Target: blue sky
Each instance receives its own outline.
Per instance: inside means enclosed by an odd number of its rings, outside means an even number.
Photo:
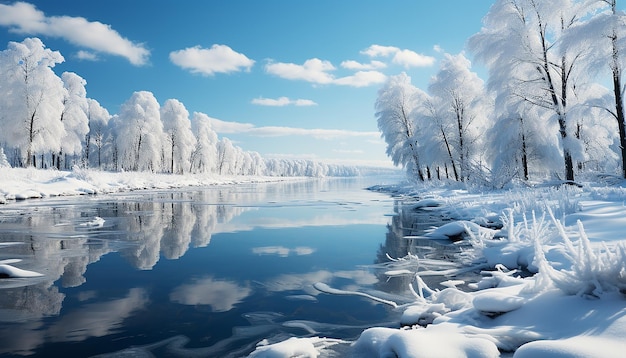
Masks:
[[[4,49],[9,41],[21,41],[26,37],[39,37],[50,48],[61,52],[66,61],[55,69],[59,73],[72,70],[87,80],[87,96],[96,99],[114,115],[134,91],[152,91],[160,103],[173,97],[184,103],[190,113],[203,112],[215,119],[214,127],[220,136],[226,136],[246,150],[257,151],[267,157],[295,157],[363,164],[391,165],[385,154],[385,145],[378,133],[374,111],[377,92],[386,77],[406,71],[418,87],[425,88],[430,77],[435,74],[444,52],[455,54],[463,50],[467,39],[480,30],[482,17],[486,14],[492,2],[484,0],[417,1],[329,0],[304,1],[292,0],[179,0],[175,1],[131,0],[85,1],[81,0],[31,1],[26,3],[0,0],[0,48]]]

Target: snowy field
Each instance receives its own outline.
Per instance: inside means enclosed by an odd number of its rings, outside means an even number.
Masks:
[[[472,243],[458,258],[464,267],[452,267],[446,262],[424,261],[416,256],[394,257],[383,267],[389,277],[410,276],[411,303],[406,304],[406,297],[378,297],[365,292],[340,290],[320,281],[314,288],[327,294],[359,296],[350,299],[371,299],[373,303],[389,305],[403,314],[397,328],[375,327],[364,330],[355,342],[347,342],[330,337],[295,337],[279,342],[262,341],[250,357],[334,357],[349,351],[354,357],[495,357],[502,356],[525,357],[623,357],[626,348],[626,181],[610,178],[595,178],[579,186],[544,186],[493,191],[474,188],[431,186],[417,188],[409,185],[370,188],[387,192],[405,200],[410,210],[429,211],[450,219],[450,223],[421,234],[421,237],[452,245],[450,238],[462,235],[464,243]],[[183,176],[87,171],[64,172],[1,168],[0,177],[0,200],[8,204],[13,200],[68,195],[76,195],[158,188],[175,188],[192,185],[234,184],[247,182],[274,181],[280,178]],[[9,277],[33,277],[37,272],[18,270],[19,260],[0,261],[0,272]],[[455,287],[465,284],[454,277],[467,269],[482,270],[482,281],[469,283],[471,289],[468,293]],[[428,287],[422,278],[429,275],[449,276],[443,287]]]

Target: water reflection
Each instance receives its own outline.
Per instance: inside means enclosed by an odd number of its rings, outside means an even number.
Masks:
[[[0,247],[0,260],[11,258],[21,259],[18,267],[44,273],[44,278],[0,280],[0,354],[33,354],[41,345],[59,342],[74,342],[120,334],[130,329],[127,322],[131,317],[144,316],[155,305],[162,308],[164,316],[180,314],[180,308],[163,306],[155,297],[163,297],[172,304],[189,307],[197,320],[198,307],[205,306],[213,313],[228,314],[247,301],[276,310],[283,307],[315,317],[319,293],[312,285],[317,282],[334,283],[346,290],[376,284],[379,280],[369,269],[355,269],[351,262],[372,263],[374,250],[356,255],[349,251],[367,244],[359,227],[371,228],[376,225],[384,229],[389,220],[378,200],[364,201],[362,187],[350,181],[330,180],[215,188],[207,190],[176,190],[164,192],[117,194],[104,197],[43,200],[0,207],[0,243],[17,242],[21,244]],[[212,250],[186,258],[193,248],[213,247],[211,239],[217,235],[247,232],[256,233],[261,229],[269,236],[259,240],[249,239],[250,245],[219,250],[234,250],[235,256],[207,256]],[[265,327],[246,326],[239,321],[232,340],[258,338],[258,332],[283,332],[282,323],[264,323]],[[149,277],[149,281],[135,284],[141,272],[157,271],[160,262],[174,260],[185,266],[180,273],[171,271],[173,266],[165,266]],[[318,241],[309,245],[299,228],[323,228],[319,233],[307,234]],[[250,274],[259,276],[248,280],[235,263],[245,255],[243,266],[251,265]],[[284,301],[268,303],[267,293],[283,293]],[[213,349],[231,344],[219,336],[211,339]],[[338,231],[336,227],[351,227],[339,233],[347,243],[339,244],[336,238],[327,236]],[[99,272],[91,268],[101,261],[107,261],[107,266]],[[189,322],[179,324],[191,327],[197,324],[188,317]],[[373,231],[368,241],[381,239]],[[216,327],[202,327],[193,331],[210,330]],[[347,255],[345,260],[335,256]],[[281,266],[286,261],[292,266]],[[135,274],[128,267],[138,270]]]
[[[241,286],[236,282],[228,280],[219,280],[209,276],[176,287],[170,295],[170,301],[188,305],[206,305],[210,306],[214,312],[225,312],[230,310],[238,303],[250,295],[252,289],[248,286]]]
[[[441,275],[434,275],[431,271],[460,268],[459,255],[466,249],[471,248],[467,242],[453,242],[449,240],[432,240],[418,237],[432,227],[439,227],[449,221],[446,214],[439,210],[430,208],[415,208],[415,199],[394,200],[394,213],[388,225],[384,243],[380,245],[376,255],[376,261],[381,269],[375,272],[378,280],[376,286],[381,291],[398,294],[402,296],[411,297],[410,286],[417,287],[415,274],[422,273],[429,271],[427,275],[420,274],[420,278],[430,287],[434,289],[444,289],[439,283],[447,279]],[[468,271],[459,274],[455,274],[455,278],[469,282],[475,281],[479,275],[475,272]],[[412,272],[413,273],[389,277],[385,274],[392,266]],[[401,261],[395,265],[391,265],[390,258],[404,258],[410,255],[410,259]]]

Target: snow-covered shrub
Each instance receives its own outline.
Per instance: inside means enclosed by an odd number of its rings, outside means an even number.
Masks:
[[[593,247],[586,234],[582,222],[577,222],[577,240],[572,240],[561,221],[555,217],[553,210],[548,206],[543,215],[537,216],[533,211],[531,221],[522,214],[522,221],[516,223],[513,209],[506,210],[501,218],[503,225],[498,238],[494,239],[468,230],[469,239],[474,251],[465,255],[464,259],[483,260],[491,267],[505,266],[509,269],[522,268],[537,274],[533,290],[539,291],[552,287],[558,288],[567,294],[599,296],[604,293],[617,291],[626,292],[626,242],[620,242],[611,248],[604,244]],[[549,220],[545,215],[549,213]]]
[[[571,263],[571,267],[558,270],[546,259],[543,245],[535,241],[535,263],[539,269],[535,289],[540,290],[553,285],[568,294],[572,294],[598,297],[605,293],[618,291],[626,293],[626,243],[622,241],[612,248],[603,243],[598,249],[592,246],[581,221],[577,221],[578,234],[579,238],[576,242],[572,241],[561,222],[550,213],[556,229],[559,233],[563,243],[565,257]]]

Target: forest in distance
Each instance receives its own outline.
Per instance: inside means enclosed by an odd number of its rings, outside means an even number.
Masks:
[[[410,77],[403,73],[389,78],[379,91],[376,103],[376,116],[379,128],[387,144],[387,153],[395,164],[406,168],[408,176],[416,180],[448,178],[457,181],[473,181],[500,188],[514,180],[528,181],[548,178],[573,181],[577,175],[590,172],[617,174],[626,178],[626,129],[624,119],[623,69],[626,64],[626,15],[616,9],[616,0],[542,1],[498,0],[484,18],[482,29],[467,40],[467,48],[477,63],[484,65],[488,78],[482,79],[464,52],[455,55],[447,54],[425,90],[412,85]]]
[[[182,102],[176,99],[168,99],[161,106],[151,91],[137,91],[122,105],[119,113],[112,115],[98,101],[87,96],[85,79],[73,72],[65,72],[58,76],[54,71],[54,66],[65,61],[60,52],[49,49],[39,38],[27,38],[20,42],[11,42],[0,54],[0,166],[68,169],[76,167],[116,171],[141,171],[157,173],[268,176],[356,176],[359,172],[355,166],[332,164],[306,159],[287,159],[263,158],[258,152],[246,151],[225,137],[220,138],[211,126],[210,117],[200,112],[189,113]]]

